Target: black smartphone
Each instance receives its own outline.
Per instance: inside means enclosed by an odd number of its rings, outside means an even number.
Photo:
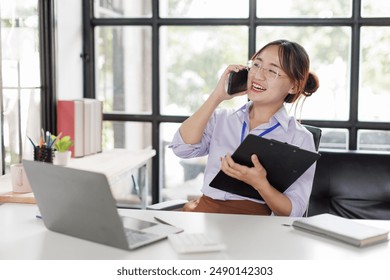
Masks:
[[[230,94],[234,94],[243,91],[247,90],[247,85],[248,71],[247,69],[243,69],[237,72],[231,72],[229,76],[227,89],[227,93]]]

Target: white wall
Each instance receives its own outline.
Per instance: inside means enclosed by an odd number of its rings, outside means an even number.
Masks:
[[[78,0],[56,0],[57,30],[56,29],[57,44],[57,93],[58,99],[70,99],[81,98],[83,95],[83,71],[82,60],[80,56],[82,52],[82,1]]]

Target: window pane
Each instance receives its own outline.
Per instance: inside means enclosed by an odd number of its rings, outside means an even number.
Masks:
[[[3,73],[3,86],[6,87],[40,87],[40,68],[39,49],[38,27],[34,28],[2,28],[1,33],[2,37]]]
[[[21,161],[21,159],[33,159],[33,147],[27,137],[28,136],[38,142],[41,126],[41,102],[40,97],[41,93],[40,62],[39,56],[38,1],[28,0],[20,0],[14,1],[0,0],[1,22],[1,70],[3,86],[2,91],[0,94],[3,116],[1,124],[0,140],[5,152],[0,154],[4,159],[5,164],[4,168],[8,174],[10,165]],[[4,167],[0,163],[1,170]]]
[[[358,133],[358,150],[373,150],[386,151],[390,151],[390,133],[389,131],[367,130],[359,130]]]
[[[362,0],[362,5],[361,3],[362,9],[362,16],[365,17],[389,17],[390,15],[390,1],[367,0]]]
[[[108,150],[116,148],[119,149],[125,149],[136,152],[145,149],[151,149],[152,145],[152,139],[151,135],[152,131],[152,123],[136,122],[103,121],[103,137],[102,142],[103,146],[103,150]],[[135,189],[128,190],[128,183],[131,179],[125,174],[127,176],[122,176],[113,189],[113,196],[119,198],[124,201],[122,202],[129,203],[127,195],[131,193],[138,193]],[[140,186],[144,186],[145,178],[150,186],[151,180],[151,168],[147,168],[147,173],[145,174],[146,169],[142,167],[132,171],[133,180]],[[149,204],[151,200],[151,188],[149,188],[147,196],[147,203]]]
[[[336,149],[347,150],[349,140],[348,135],[348,130],[346,129],[337,129],[325,128],[321,128],[322,132],[322,134],[320,144],[320,149]]]
[[[197,26],[195,27],[169,26],[171,27],[160,27],[160,84],[161,110],[162,114],[188,115],[193,113],[200,106],[215,87],[221,74],[229,64],[241,64],[246,65],[248,57],[248,28],[240,26],[224,26],[214,27],[210,26],[202,27]],[[247,97],[242,97],[223,102],[223,106],[236,106],[245,102]]]
[[[23,87],[40,87],[40,81],[39,45],[38,26],[38,20],[37,1],[9,1],[1,0],[0,4],[1,8],[1,41],[3,68],[3,87],[16,87],[19,85]]]
[[[303,103],[299,103],[297,108],[291,108],[291,113],[299,119],[326,120],[347,120],[349,116],[350,67],[351,31],[349,27],[272,27],[262,26],[257,29],[257,38],[261,38],[257,41],[257,50],[270,41],[283,38],[289,40],[294,41],[302,45],[306,49],[311,60],[311,70],[319,76],[320,85],[319,90],[309,97]],[[319,108],[326,108],[326,110],[319,110]],[[303,109],[299,106],[303,104]]]
[[[152,7],[151,0],[94,0],[94,13],[95,17],[109,18],[128,17],[152,17]]]
[[[39,89],[3,89],[3,102],[4,122],[3,126],[4,132],[5,163],[7,168],[12,164],[21,162],[21,159],[33,159],[33,146],[26,136],[29,136],[35,143],[39,143],[39,139],[41,126],[41,116],[40,95],[41,93]]]
[[[163,201],[175,199],[190,199],[194,197],[200,196],[201,192],[200,192],[203,182],[203,173],[207,159],[207,157],[188,159],[182,159],[176,156],[168,146],[171,142],[175,132],[179,128],[180,124],[174,123],[162,123],[160,126],[161,138],[160,142],[162,154],[161,153],[160,174],[162,174],[162,183],[159,185],[163,186],[161,190],[162,194],[162,199]]]
[[[361,30],[360,70],[359,101],[359,120],[362,121],[389,122],[390,118],[389,107],[390,109],[390,79],[388,78],[390,75],[390,60],[388,48],[390,44],[390,27],[362,27]]]
[[[314,18],[329,18],[350,17],[352,14],[352,0],[318,0],[314,1],[298,0],[291,1],[281,0],[257,0],[257,16],[265,18],[292,18],[296,17],[307,18],[313,17]]]
[[[138,151],[142,149],[150,148],[152,146],[151,141],[151,134],[152,128],[151,123],[137,122],[130,122],[108,121],[103,121],[103,149],[107,149],[122,148],[130,150]]]
[[[214,0],[210,1],[202,0],[159,0],[160,16],[166,18],[172,17],[177,18],[185,17],[188,18],[248,18],[249,14],[249,0]]]
[[[151,28],[142,26],[130,27],[110,27],[96,27],[96,34],[96,94],[98,99],[104,101],[104,113],[112,112],[141,113],[151,113],[151,88],[152,84],[151,57]]]
[[[22,110],[19,110],[18,90],[3,90],[4,122],[4,133],[6,137],[4,138],[5,150],[7,156],[6,159],[6,163],[11,164],[16,163],[21,161],[21,154],[19,132],[21,125],[19,121],[20,119],[19,114]]]

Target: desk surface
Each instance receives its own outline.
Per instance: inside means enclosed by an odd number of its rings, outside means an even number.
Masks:
[[[282,224],[290,224],[295,218],[281,217],[265,217],[241,215],[190,213],[169,211],[158,211],[126,209],[119,209],[120,214],[154,221],[153,217],[156,216],[184,229],[186,233],[193,232],[206,232],[212,237],[225,243],[228,248],[224,251],[213,253],[191,254],[183,255],[175,252],[168,241],[164,240],[133,251],[126,251],[87,241],[49,231],[45,228],[42,221],[35,218],[37,206],[29,204],[10,204],[0,205],[0,219],[2,224],[0,232],[0,259],[135,259],[139,260],[156,259],[165,259],[169,260],[180,259],[233,259],[302,260],[306,259],[311,260],[319,259],[330,260],[367,259],[390,260],[390,246],[389,242],[379,244],[364,248],[356,248],[347,244],[295,230],[291,227]],[[366,221],[361,222],[384,228],[390,229],[390,221]]]

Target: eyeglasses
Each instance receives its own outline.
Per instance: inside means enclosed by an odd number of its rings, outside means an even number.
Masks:
[[[275,80],[279,77],[284,76],[284,75],[279,74],[279,71],[275,69],[264,68],[262,65],[262,63],[256,63],[252,60],[249,60],[247,64],[249,73],[253,75],[256,75],[259,70],[263,70],[263,72],[266,78],[271,80]]]

